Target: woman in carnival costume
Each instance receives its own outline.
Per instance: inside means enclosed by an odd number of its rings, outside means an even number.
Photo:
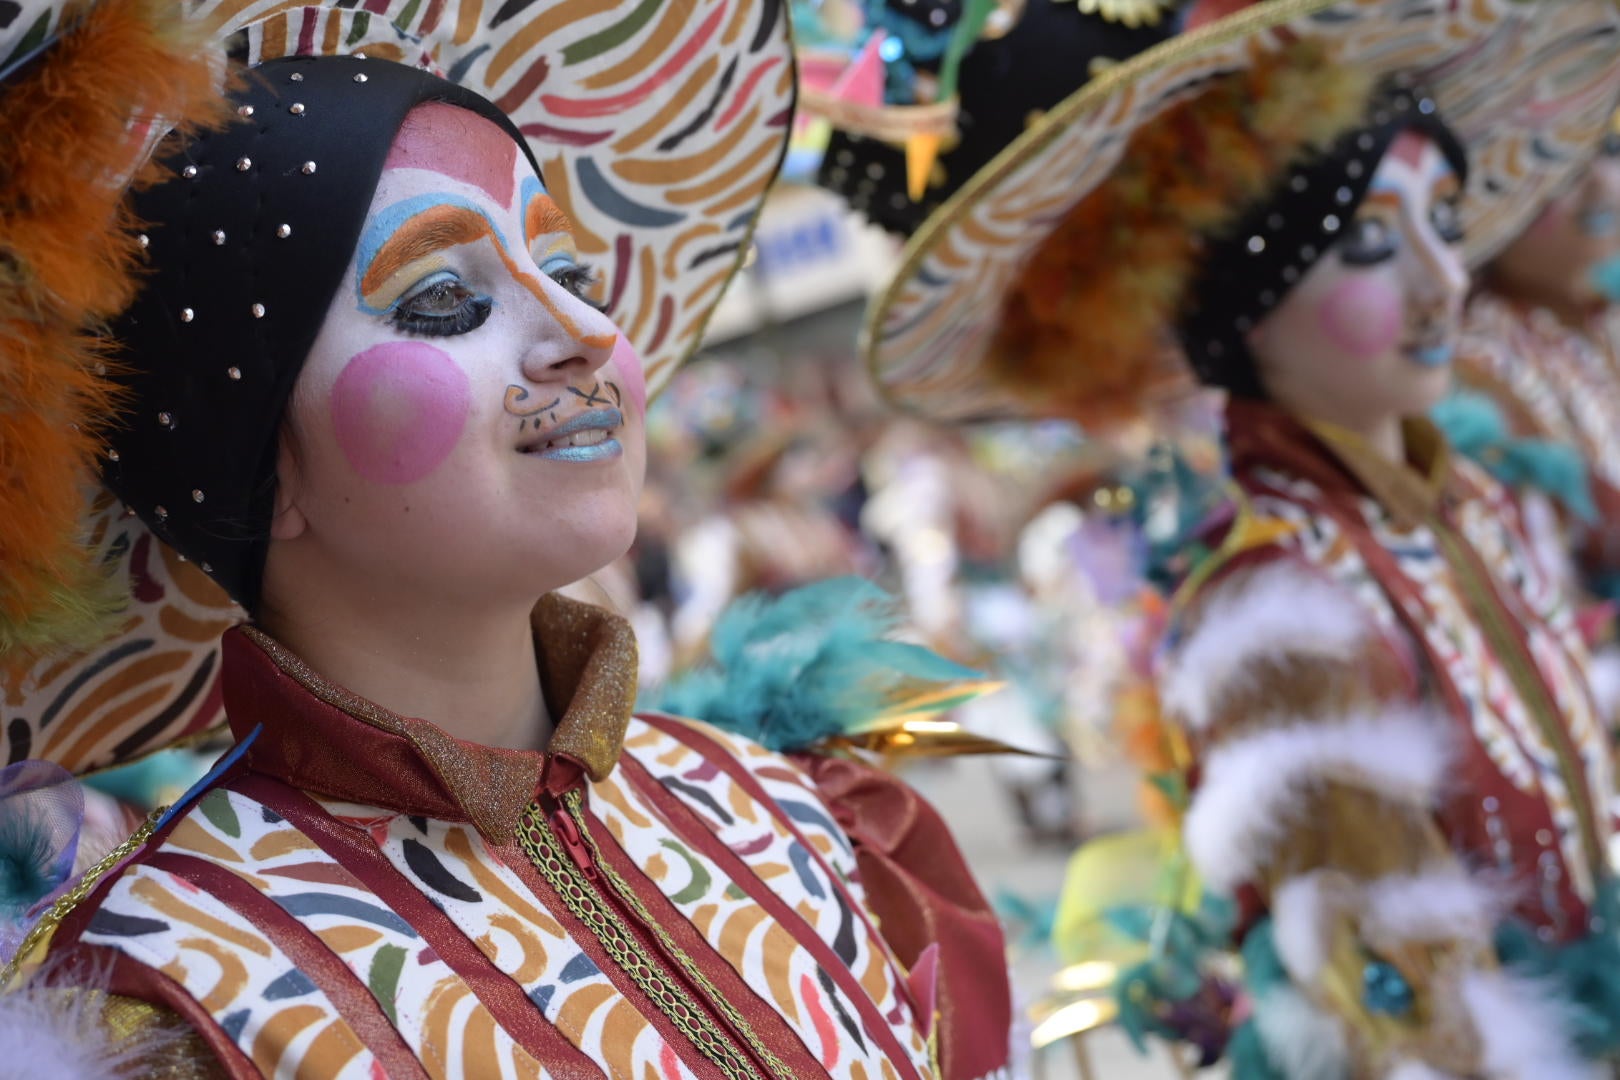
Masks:
[[[1436,414],[1454,443],[1522,494],[1527,520],[1555,571],[1592,603],[1587,629],[1593,636],[1613,638],[1605,603],[1620,600],[1620,390],[1620,341],[1615,324],[1620,282],[1620,117],[1618,113],[1595,150],[1595,159],[1549,197],[1536,217],[1479,272],[1480,287],[1468,306],[1458,365],[1461,392]],[[1612,645],[1598,654],[1605,709],[1612,721],[1620,718],[1620,665]]]
[[[1190,8],[1181,34],[1128,60],[1091,66],[1090,81],[1046,110],[923,223],[869,321],[867,347],[876,379],[895,402],[945,420],[1032,414],[1077,416],[1098,427],[1143,415],[1184,377],[1163,348],[1173,330],[1200,381],[1227,391],[1225,437],[1237,510],[1178,589],[1160,695],[1190,750],[1182,843],[1207,890],[1235,904],[1245,960],[1247,1004],[1201,1029],[1208,1059],[1221,1053],[1226,1025],[1248,1015],[1228,1049],[1239,1077],[1542,1077],[1595,1075],[1620,1043],[1607,812],[1611,768],[1570,607],[1529,553],[1511,501],[1484,473],[1452,459],[1425,415],[1447,388],[1470,264],[1490,257],[1587,158],[1620,93],[1620,16],[1603,2],[1421,6],[1390,0]],[[1153,1020],[1163,1030],[1191,1031],[1200,999],[1196,975]],[[1047,65],[1077,73],[1072,46]],[[1126,996],[1158,989],[1143,979]]]
[[[636,647],[622,619],[549,594],[624,552],[633,532],[646,400],[690,352],[736,264],[781,154],[792,109],[792,68],[783,13],[755,0],[683,4],[151,2],[0,5],[0,134],[6,153],[4,316],[27,337],[33,378],[13,378],[1,445],[7,511],[41,505],[25,534],[8,515],[3,550],[13,698],[51,686],[51,704],[11,724],[8,761],[98,769],[209,725],[216,684],[237,746],[189,796],[147,824],[36,919],[3,978],[33,977],[3,1001],[8,1059],[44,1075],[109,1075],[340,1076],[981,1077],[1005,1070],[1010,1016],[1000,933],[937,816],[900,784],[850,759],[784,755],[695,722],[632,714]],[[213,96],[168,93],[217,76],[227,53],[240,70],[216,128],[160,144],[161,178],[132,199],[139,232],[118,230],[117,153]],[[70,678],[42,657],[96,603],[57,587],[76,566],[84,582],[108,567],[136,587],[121,651],[93,643]],[[69,492],[95,467],[141,527],[95,503],[106,559],[87,559]],[[81,241],[100,288],[77,294],[59,267]],[[213,645],[230,616],[200,572],[253,617]],[[73,159],[88,129],[108,143],[84,172]],[[84,1042],[41,1046],[66,1029]]]

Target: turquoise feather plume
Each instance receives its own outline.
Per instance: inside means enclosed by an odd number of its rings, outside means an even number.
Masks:
[[[1593,268],[1590,274],[1590,280],[1601,295],[1611,302],[1620,302],[1620,255],[1603,261]]]
[[[711,663],[678,676],[644,696],[640,707],[699,719],[780,752],[802,751],[831,738],[855,734],[894,704],[897,696],[920,683],[946,684],[979,680],[982,676],[923,647],[890,640],[902,621],[898,603],[878,587],[860,578],[843,577],[807,586],[775,598],[753,593],[734,602],[719,618],[710,639]]]
[[[1583,521],[1590,522],[1597,517],[1586,467],[1574,448],[1547,440],[1511,437],[1500,409],[1489,398],[1474,392],[1458,391],[1437,406],[1431,415],[1451,443],[1461,453],[1476,461],[1509,488],[1539,490],[1556,499]]]
[[[38,760],[23,760],[0,770],[0,923],[14,922],[66,881],[72,870],[84,814],[84,792],[72,775],[56,764]]]

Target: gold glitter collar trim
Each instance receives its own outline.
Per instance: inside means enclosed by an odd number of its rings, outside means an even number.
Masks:
[[[546,754],[486,747],[460,740],[429,721],[397,715],[324,678],[292,652],[258,628],[246,625],[237,632],[260,649],[281,672],[318,700],[375,729],[404,741],[428,766],[481,832],[490,837],[508,837],[540,784],[548,758],[563,754],[578,761],[594,781],[606,778],[616,766],[636,697],[638,658],[633,632],[625,620],[603,609],[550,594],[537,603],[532,616],[543,688],[553,716],[560,716]]]
[[[1402,434],[1408,462],[1400,466],[1387,460],[1370,447],[1365,440],[1348,430],[1328,423],[1311,423],[1307,425],[1329,451],[1375,500],[1398,519],[1409,525],[1422,521],[1439,506],[1451,469],[1447,446],[1437,427],[1426,419],[1414,418],[1402,422]]]
[[[560,713],[556,706],[565,703],[549,748],[550,753],[569,755],[582,763],[593,780],[603,780],[613,772],[622,751],[623,741],[636,701],[639,663],[637,646],[632,628],[625,619],[602,608],[549,593],[534,609],[533,617],[543,684],[554,715]]]

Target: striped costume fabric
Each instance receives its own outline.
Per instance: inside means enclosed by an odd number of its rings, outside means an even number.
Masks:
[[[975,1080],[1005,1067],[1008,1017],[1000,939],[992,932],[973,969],[903,952],[886,932],[892,912],[866,886],[858,811],[827,797],[804,764],[693,721],[655,715],[627,719],[608,768],[588,766],[589,780],[562,759],[431,743],[423,722],[365,716],[356,703],[262,727],[248,758],[161,826],[138,855],[106,877],[57,927],[50,950],[69,964],[111,965],[114,991],[176,1011],[198,1030],[230,1077],[641,1077],[676,1080],[762,1076],[848,1080]],[[234,713],[238,678],[258,703],[246,720],[297,712],[301,694],[343,701],[337,689],[295,682],[237,632],[227,636],[224,680]],[[413,795],[421,780],[387,763],[397,744],[376,725],[392,724],[441,776],[465,772],[452,799]],[[496,810],[470,802],[505,787],[500,775],[515,758],[533,759],[540,779],[518,790],[500,828],[485,827]],[[948,1007],[985,1025],[958,1063],[937,1022]],[[930,841],[925,875],[966,872],[953,848]],[[369,768],[329,758],[346,737]],[[972,982],[991,987],[982,1002],[951,997]],[[327,759],[302,779],[280,761]],[[973,918],[994,920],[970,883]],[[898,783],[870,769],[873,782],[898,794]],[[629,629],[602,615],[610,640]],[[319,723],[331,744],[303,739]]]
[[[1398,465],[1339,429],[1307,426],[1274,406],[1236,400],[1228,405],[1227,430],[1241,509],[1212,559],[1182,589],[1163,682],[1167,714],[1188,734],[1194,773],[1182,831],[1189,857],[1207,888],[1236,902],[1254,999],[1253,1037],[1281,1076],[1592,1076],[1572,1035],[1538,1009],[1561,995],[1589,1006],[1595,1030],[1614,1022],[1614,1011],[1574,972],[1612,948],[1606,908],[1614,883],[1607,855],[1613,782],[1607,735],[1595,714],[1583,645],[1567,601],[1532,554],[1512,503],[1481,469],[1448,460],[1439,431],[1420,421],[1406,426],[1409,465]],[[1303,1065],[1282,1033],[1309,1030],[1323,1058]],[[1398,988],[1398,1002],[1378,997],[1388,985]]]
[[[1416,514],[1346,485],[1342,474],[1311,465],[1310,436],[1281,434],[1273,413],[1255,406],[1237,414],[1234,467],[1250,513],[1276,531],[1280,539],[1244,553],[1239,563],[1295,560],[1334,583],[1407,661],[1415,694],[1449,714],[1459,743],[1457,791],[1469,797],[1444,816],[1456,850],[1517,882],[1514,910],[1548,939],[1565,940],[1585,932],[1588,915],[1608,877],[1606,851],[1614,778],[1606,733],[1589,690],[1586,649],[1567,597],[1532,549],[1514,504],[1503,489],[1469,461],[1450,461],[1434,507]],[[1497,632],[1511,625],[1511,639]]]

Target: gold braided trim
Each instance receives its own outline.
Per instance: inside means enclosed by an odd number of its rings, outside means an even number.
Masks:
[[[568,792],[564,798],[565,804],[597,863],[598,867],[620,896],[646,925],[652,929],[662,945],[709,997],[712,1002],[749,1043],[754,1051],[781,1080],[796,1080],[788,1068],[770,1051],[728,999],[714,986],[707,976],[689,956],[677,946],[660,923],[653,918],[631,886],[602,858],[600,849],[586,828],[580,791]]]
[[[662,966],[650,959],[617,914],[602,902],[583,871],[557,849],[550,825],[538,804],[532,802],[524,809],[517,832],[518,841],[533,865],[559,895],[572,913],[588,927],[612,959],[684,1036],[730,1080],[755,1080],[753,1066],[712,1019],[707,1010]],[[678,950],[634,898],[629,901],[647,926],[655,930],[664,945],[691,975],[696,971],[690,960]],[[782,1080],[792,1080],[792,1075],[739,1023],[739,1028]],[[710,995],[709,1004],[725,1012],[730,1006],[701,975],[696,980]],[[599,851],[579,824],[601,872],[610,876],[617,891],[624,883],[601,863]],[[566,795],[567,811],[580,822],[579,792]]]
[[[128,857],[143,847],[152,834],[158,821],[168,808],[163,806],[153,811],[131,835],[86,872],[77,884],[55,902],[29,931],[14,955],[0,972],[0,992],[4,992],[21,973],[34,953],[43,950],[59,925],[75,907],[87,898],[105,876]]]

